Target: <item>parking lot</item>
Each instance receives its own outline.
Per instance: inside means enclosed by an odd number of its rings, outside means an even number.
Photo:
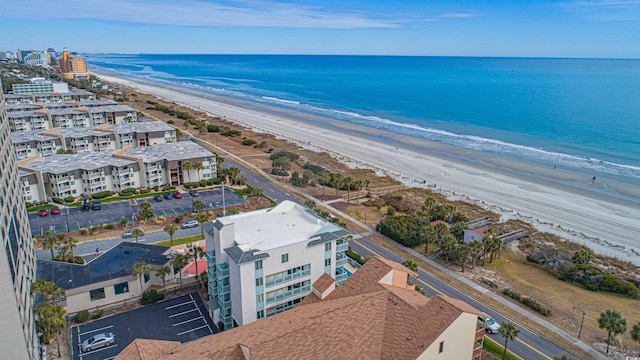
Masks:
[[[175,341],[184,343],[214,334],[219,332],[207,313],[204,305],[198,293],[193,293],[164,301],[138,309],[95,320],[89,323],[71,327],[72,351],[72,360],[101,360],[114,358],[136,338]],[[81,351],[80,343],[99,333],[113,333],[115,337],[115,343],[109,346],[85,352]]]
[[[100,210],[81,211],[79,207],[68,208],[68,214],[66,209],[61,209],[61,214],[40,217],[37,212],[28,214],[33,235],[42,235],[45,231],[62,232],[66,231],[67,227],[71,230],[77,230],[81,228],[87,228],[94,225],[112,223],[119,223],[123,216],[132,221],[132,217],[139,209],[139,204],[146,201],[152,203],[152,210],[158,216],[171,216],[177,214],[192,212],[192,200],[201,200],[206,206],[206,210],[210,210],[222,208],[222,192],[221,189],[198,191],[199,196],[194,198],[188,193],[182,193],[182,199],[173,199],[156,202],[153,198],[137,199],[137,205],[133,206],[127,200],[123,201],[108,203],[103,202]],[[226,190],[224,194],[226,207],[245,204],[247,202],[232,191]]]

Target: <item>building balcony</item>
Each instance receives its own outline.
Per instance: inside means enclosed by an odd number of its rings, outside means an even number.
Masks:
[[[205,257],[207,260],[208,264],[210,264],[209,267],[211,267],[215,266],[215,250],[205,251]]]
[[[211,297],[212,295],[212,297],[217,295],[217,287],[215,282],[211,281],[209,281],[208,284],[208,290]]]
[[[336,273],[335,278],[337,283],[341,284],[343,282],[347,279],[347,273],[345,269],[338,267],[340,268],[336,268]]]
[[[218,293],[217,294],[218,296],[222,296],[230,293],[230,285],[218,285],[217,288]]]
[[[302,278],[307,277],[311,275],[311,270],[309,269],[307,270],[299,271],[295,273],[281,277],[276,278],[273,280],[265,281],[265,284],[266,288],[267,288],[280,284],[288,282],[293,280]]]
[[[208,274],[208,278],[211,279],[216,279],[216,275],[215,268],[214,266],[209,266],[207,270]]]
[[[224,322],[223,323],[225,331],[233,328],[233,320],[231,315],[225,316],[221,310],[220,315],[220,321]]]
[[[347,250],[348,250],[349,245],[348,242],[344,241],[345,242],[336,244],[336,252],[344,252]]]
[[[301,287],[292,289],[283,293],[278,295],[272,296],[266,298],[266,304],[268,305],[278,301],[284,300],[298,295],[305,294],[311,291],[311,285]]]
[[[219,278],[224,278],[229,276],[229,266],[227,262],[223,263],[216,264],[216,270],[218,273]]]
[[[348,262],[348,258],[345,256],[340,259],[336,259],[336,267],[341,267],[345,266]]]
[[[231,309],[231,300],[223,300],[223,298],[219,296],[218,299],[218,304],[221,309],[226,310],[227,310]]]

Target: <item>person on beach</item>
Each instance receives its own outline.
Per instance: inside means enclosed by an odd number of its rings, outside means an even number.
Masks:
[[[596,180],[596,176],[593,176],[592,181],[592,183],[595,183]]]

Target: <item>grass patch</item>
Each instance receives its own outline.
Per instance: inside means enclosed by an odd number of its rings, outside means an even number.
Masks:
[[[484,337],[483,350],[484,350],[502,359],[502,356],[504,351],[504,347],[500,345],[492,339],[486,336]],[[507,350],[505,359],[510,360],[520,360],[522,359],[511,352],[512,351]]]
[[[57,207],[57,206],[50,204],[43,204],[45,205],[32,206],[34,207],[27,208],[27,212],[31,213],[32,212],[36,212],[43,209],[50,210],[55,207]]]
[[[192,236],[179,238],[177,238],[173,240],[173,244],[174,246],[179,245],[186,244],[201,240],[203,239],[201,235],[196,235]],[[170,240],[166,240],[166,241],[159,242],[152,245],[169,247],[171,245],[171,241]]]

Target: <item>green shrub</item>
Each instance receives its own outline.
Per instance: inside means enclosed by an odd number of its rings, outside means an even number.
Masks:
[[[114,224],[110,223],[108,224],[107,224],[103,227],[108,230],[112,230],[114,228]]]
[[[64,199],[67,203],[71,203],[75,201],[75,197],[71,196],[67,197],[64,198]]]
[[[104,312],[105,311],[101,309],[99,310],[95,313],[92,316],[93,319],[97,319],[101,318]]]
[[[421,234],[422,228],[428,224],[428,219],[420,217],[404,216],[389,216],[382,220],[377,226],[379,231],[383,234],[391,238],[395,241],[405,246],[413,248],[418,245],[423,244],[424,240]]]
[[[153,189],[156,193],[159,189],[159,185],[154,185],[153,188]]]
[[[520,294],[510,290],[511,289],[505,289],[503,293],[511,298],[519,301],[523,298],[522,297]]]
[[[82,310],[76,314],[75,319],[78,322],[83,323],[89,320],[89,311],[87,310]]]
[[[172,190],[172,186],[170,185],[165,185],[163,186],[162,187],[162,191],[167,191]]]
[[[33,203],[29,202],[26,202],[25,204],[27,208],[29,208],[33,206]]]
[[[214,178],[213,180],[213,184],[216,185],[220,185],[223,180],[222,178]]]
[[[252,139],[246,139],[242,141],[242,145],[249,146],[256,144],[256,141]]]
[[[206,180],[206,182],[207,186],[211,186],[214,185],[214,179],[210,179],[212,178]]]
[[[176,215],[174,219],[175,223],[181,223],[184,217],[183,215]]]
[[[207,132],[214,133],[218,133],[219,131],[219,126],[215,125],[207,125]]]
[[[219,322],[218,320],[217,326],[220,331],[224,331],[224,323],[220,320]]]
[[[85,235],[89,232],[87,228],[81,228],[80,231],[81,234],[84,235]]]
[[[167,121],[167,124],[174,124],[175,122],[171,119]]]
[[[150,193],[151,190],[149,189],[141,189],[140,192],[140,194],[146,194]]]
[[[207,180],[205,179],[201,179],[199,182],[199,186],[202,187],[208,186],[207,185]]]
[[[64,200],[62,198],[54,197],[53,196],[52,201],[59,204],[64,204]]]
[[[112,195],[112,192],[108,190],[104,190],[106,191],[99,192],[92,195],[92,198],[95,199],[103,199]]]
[[[162,300],[165,296],[163,294],[159,294],[157,291],[152,289],[153,290],[148,290],[143,293],[142,298],[142,304],[146,305],[155,303],[158,301]]]
[[[122,193],[133,194],[137,192],[137,190],[138,189],[134,188],[129,187],[131,188],[126,188],[120,191]]]

